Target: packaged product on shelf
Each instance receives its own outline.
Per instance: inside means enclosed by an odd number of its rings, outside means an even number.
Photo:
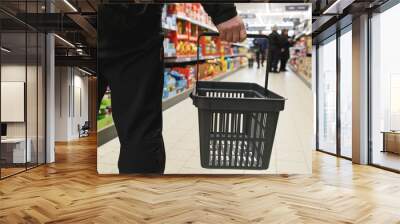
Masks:
[[[198,72],[199,76],[199,80],[200,80],[204,79],[207,75],[208,64],[207,63],[203,63],[199,65],[199,70]]]
[[[231,44],[230,44],[226,42],[222,42],[222,40],[220,45],[221,47],[221,54],[228,55],[233,55],[234,53],[234,49]]]
[[[200,15],[199,11],[201,10],[201,5],[199,3],[195,3],[193,4],[192,5],[192,15],[194,20],[199,21],[200,21],[201,17],[200,19]]]
[[[176,3],[172,4],[168,4],[167,7],[167,13],[170,14],[184,14],[184,9],[183,11],[184,4],[182,3]]]
[[[175,42],[179,40],[188,40],[189,38],[190,23],[186,21],[178,20],[177,23],[177,28],[176,32],[171,32],[171,35],[173,35],[171,39]]]
[[[162,14],[161,21],[163,25],[166,24],[166,19],[168,14],[167,11],[167,7],[163,7],[162,10]]]
[[[221,73],[222,68],[221,67],[221,63],[220,61],[216,59],[211,59],[213,60],[207,60],[205,64],[206,64],[206,66],[205,73],[203,78],[205,79],[209,79],[220,73]]]
[[[168,7],[163,7],[162,16],[162,20],[161,18],[162,23],[162,27],[169,29],[174,30],[177,28],[176,21],[176,14],[172,14],[168,12]]]
[[[191,11],[192,5],[191,3],[188,3],[184,4],[184,12],[187,17],[192,18]]]
[[[176,81],[170,74],[171,70],[167,69],[166,69],[164,73],[164,88],[162,89],[165,89],[164,92],[163,96],[170,97],[176,95]]]
[[[189,40],[192,41],[196,42],[197,40],[198,34],[199,36],[198,31],[198,26],[194,24],[190,24],[190,29]]]
[[[194,84],[195,74],[195,66],[193,65],[187,65],[189,66],[181,67],[176,67],[172,68],[172,70],[177,72],[182,75],[186,80],[186,85],[188,88],[192,86]]]
[[[227,71],[233,70],[232,69],[232,58],[228,58],[226,59],[227,65]]]
[[[164,53],[165,57],[172,57],[176,56],[176,51],[175,46],[170,40],[168,37],[166,37],[163,42]]]
[[[163,94],[162,98],[164,99],[169,97],[169,92],[167,87],[165,85],[163,88]]]
[[[207,36],[200,39],[200,45],[202,50],[201,54],[204,56],[212,56],[220,54],[220,42],[218,38],[212,37]]]
[[[225,57],[222,56],[220,59],[222,71],[223,72],[229,71],[227,70],[229,69],[227,59],[226,61]]]
[[[171,16],[166,17],[165,26],[170,29],[172,30],[176,30],[177,28],[176,21],[176,17],[175,15],[171,15]]]
[[[175,78],[175,89],[176,93],[182,92],[187,86],[187,81],[185,77],[181,74],[176,71],[172,70],[169,74],[174,80]]]

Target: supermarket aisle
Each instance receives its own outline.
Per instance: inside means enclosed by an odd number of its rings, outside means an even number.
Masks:
[[[222,174],[233,173],[237,174],[288,173],[311,173],[311,168],[313,125],[313,105],[312,92],[296,75],[291,72],[270,74],[270,81],[269,88],[273,91],[287,98],[286,107],[280,115],[269,169],[264,171],[221,170],[203,169],[200,165],[198,123],[198,119],[197,108],[193,107],[191,99],[187,99],[164,112],[164,135],[167,157],[165,174],[170,174]],[[118,173],[117,162],[119,150],[119,143],[117,138],[98,148],[98,169],[99,173]],[[256,82],[263,85],[264,81],[264,71],[253,69],[244,68],[224,79],[224,81]]]

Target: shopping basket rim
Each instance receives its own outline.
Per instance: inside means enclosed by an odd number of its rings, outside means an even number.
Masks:
[[[257,83],[238,82],[220,81],[199,81],[196,85],[197,88],[194,88],[194,89],[190,95],[193,98],[204,99],[208,99],[210,100],[215,99],[238,100],[252,100],[257,101],[255,100],[266,101],[264,100],[273,101],[285,101],[288,99],[272,91],[267,89],[266,92],[274,97],[271,97],[265,96],[265,91],[264,87],[263,87]],[[216,91],[227,92],[232,91],[232,89],[231,88],[221,87],[215,88],[200,86],[202,85],[206,85],[208,84],[216,84],[220,86],[226,84],[235,85],[239,85],[243,84],[246,85],[255,86],[263,89],[264,90],[261,94],[261,92],[254,89],[243,89],[240,91],[246,91],[250,92],[251,91],[255,92],[259,95],[262,97],[246,97],[238,98],[220,97],[212,96],[214,97],[206,96],[202,96],[197,94],[197,90],[213,91],[218,90]]]
[[[193,91],[190,95],[196,98],[212,100],[222,99],[231,100],[247,100],[262,101],[266,100],[275,101],[285,101],[288,99],[283,97],[277,95],[278,97],[277,98],[265,97],[249,97],[237,98],[219,97],[200,96],[194,92]],[[274,92],[269,91],[272,93]]]

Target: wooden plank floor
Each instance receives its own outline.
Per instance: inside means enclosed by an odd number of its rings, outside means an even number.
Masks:
[[[96,172],[96,139],[92,137],[78,142],[57,145],[57,163],[40,167],[10,178],[0,181],[0,223],[153,223],[375,223],[400,223],[400,175],[367,166],[353,165],[348,161],[320,153],[314,153],[314,166],[312,175],[248,176],[162,176],[99,176]]]

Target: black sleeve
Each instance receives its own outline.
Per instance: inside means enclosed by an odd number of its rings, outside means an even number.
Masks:
[[[225,3],[217,4],[210,4],[202,3],[202,5],[204,9],[210,17],[211,17],[214,24],[217,25],[230,19],[238,15],[237,14],[236,8],[234,4],[229,3],[223,4]]]

